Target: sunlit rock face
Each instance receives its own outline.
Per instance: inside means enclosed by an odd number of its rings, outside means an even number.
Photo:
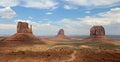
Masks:
[[[17,33],[32,33],[32,25],[30,25],[30,29],[27,22],[18,22],[17,29]]]

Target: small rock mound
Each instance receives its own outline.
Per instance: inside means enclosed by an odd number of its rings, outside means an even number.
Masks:
[[[2,42],[13,43],[35,43],[33,42],[37,43],[35,42],[40,43],[44,43],[41,39],[37,38],[34,34],[33,36],[32,30],[32,26],[31,24],[30,29],[27,22],[18,22],[17,29],[17,33],[13,35],[2,40]]]
[[[110,41],[110,39],[108,39],[105,35],[105,30],[103,26],[93,26],[90,30],[90,37],[84,40],[91,41]]]

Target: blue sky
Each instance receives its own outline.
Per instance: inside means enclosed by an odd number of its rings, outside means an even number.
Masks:
[[[106,30],[106,34],[109,35],[120,35],[120,0],[11,0],[7,1],[3,0],[0,0],[0,34],[8,34],[12,35],[12,34],[16,33],[16,25],[18,21],[24,21],[28,22],[28,23],[33,25],[33,30],[34,34],[43,36],[44,35],[56,35],[59,29],[63,28],[65,31],[66,35],[89,35],[89,29],[94,25],[102,25],[104,26]]]

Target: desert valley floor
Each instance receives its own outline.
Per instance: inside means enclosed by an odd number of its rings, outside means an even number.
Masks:
[[[34,44],[10,44],[8,45],[4,44],[0,44],[0,62],[120,62],[120,41],[119,39],[109,42],[85,42],[78,40],[55,40],[45,39],[47,40],[42,39],[48,43],[46,44],[36,44],[38,43]],[[3,38],[2,36],[1,38]]]

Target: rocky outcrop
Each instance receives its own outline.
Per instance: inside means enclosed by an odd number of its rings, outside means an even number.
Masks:
[[[85,40],[92,41],[109,41],[111,39],[108,39],[105,35],[105,30],[103,26],[93,26],[90,30],[90,37]]]
[[[60,29],[56,37],[65,37],[64,30],[62,29]]]
[[[90,37],[94,37],[101,36],[105,36],[105,30],[103,26],[93,26],[90,30]]]
[[[72,39],[64,34],[64,30],[62,29],[60,29],[56,36],[52,39],[57,40],[70,40]]]
[[[30,29],[28,23],[26,22],[18,22],[17,29],[17,33],[11,36],[4,39],[3,38],[3,42],[12,43],[44,43],[41,39],[37,38],[32,32],[32,25],[30,25]]]
[[[17,33],[32,33],[32,25],[30,25],[30,29],[27,22],[18,22],[17,29]]]

